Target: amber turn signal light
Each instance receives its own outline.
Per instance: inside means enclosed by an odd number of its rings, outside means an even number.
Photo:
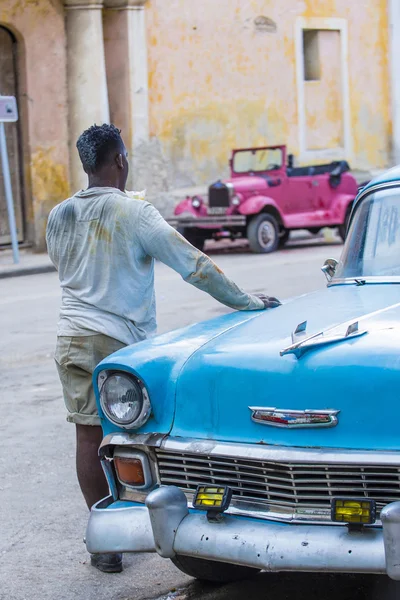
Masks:
[[[143,486],[145,483],[145,476],[142,461],[137,458],[114,457],[115,468],[119,479],[124,484],[137,487]]]
[[[335,522],[340,522],[351,525],[353,524],[362,525],[373,524],[376,520],[376,504],[374,500],[370,499],[348,499],[334,498],[332,501],[332,508],[331,519]]]

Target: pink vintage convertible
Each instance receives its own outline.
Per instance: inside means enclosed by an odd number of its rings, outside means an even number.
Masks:
[[[353,201],[358,190],[356,181],[349,171],[350,167],[346,161],[338,161],[328,164],[298,167],[293,167],[293,155],[287,156],[287,148],[283,145],[267,147],[234,150],[230,161],[231,177],[225,181],[218,181],[210,186],[207,199],[199,196],[189,197],[179,203],[175,210],[175,217],[171,222],[196,248],[203,249],[206,239],[236,238],[240,237],[248,239],[251,250],[258,253],[269,253],[284,245],[288,239],[291,230],[306,229],[315,235],[323,227],[339,228],[340,235],[344,239]]]

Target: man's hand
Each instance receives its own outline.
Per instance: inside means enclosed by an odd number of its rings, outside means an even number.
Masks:
[[[260,299],[261,299],[264,304],[265,309],[275,308],[281,305],[281,303],[278,299],[274,297],[270,297],[263,294],[254,294]]]

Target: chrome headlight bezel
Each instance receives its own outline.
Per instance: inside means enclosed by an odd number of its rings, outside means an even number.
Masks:
[[[103,370],[98,374],[97,381],[99,393],[100,406],[107,419],[114,424],[124,429],[138,429],[144,425],[150,417],[151,411],[151,404],[148,392],[143,382],[137,377],[131,373],[126,371],[110,370]],[[138,417],[129,421],[119,419],[109,411],[104,394],[104,384],[112,377],[117,375],[125,377],[140,389],[141,393],[142,405]]]

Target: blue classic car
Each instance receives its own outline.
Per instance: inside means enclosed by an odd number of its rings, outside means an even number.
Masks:
[[[285,571],[386,573],[395,580],[400,578],[400,167],[363,187],[354,203],[347,238],[339,263],[329,258],[323,268],[329,282],[326,289],[288,301],[273,311],[230,314],[123,349],[102,362],[95,371],[96,392],[105,435],[99,451],[111,494],[92,508],[85,541],[89,552],[157,552],[190,576],[213,581],[229,581],[250,576],[258,570]]]

